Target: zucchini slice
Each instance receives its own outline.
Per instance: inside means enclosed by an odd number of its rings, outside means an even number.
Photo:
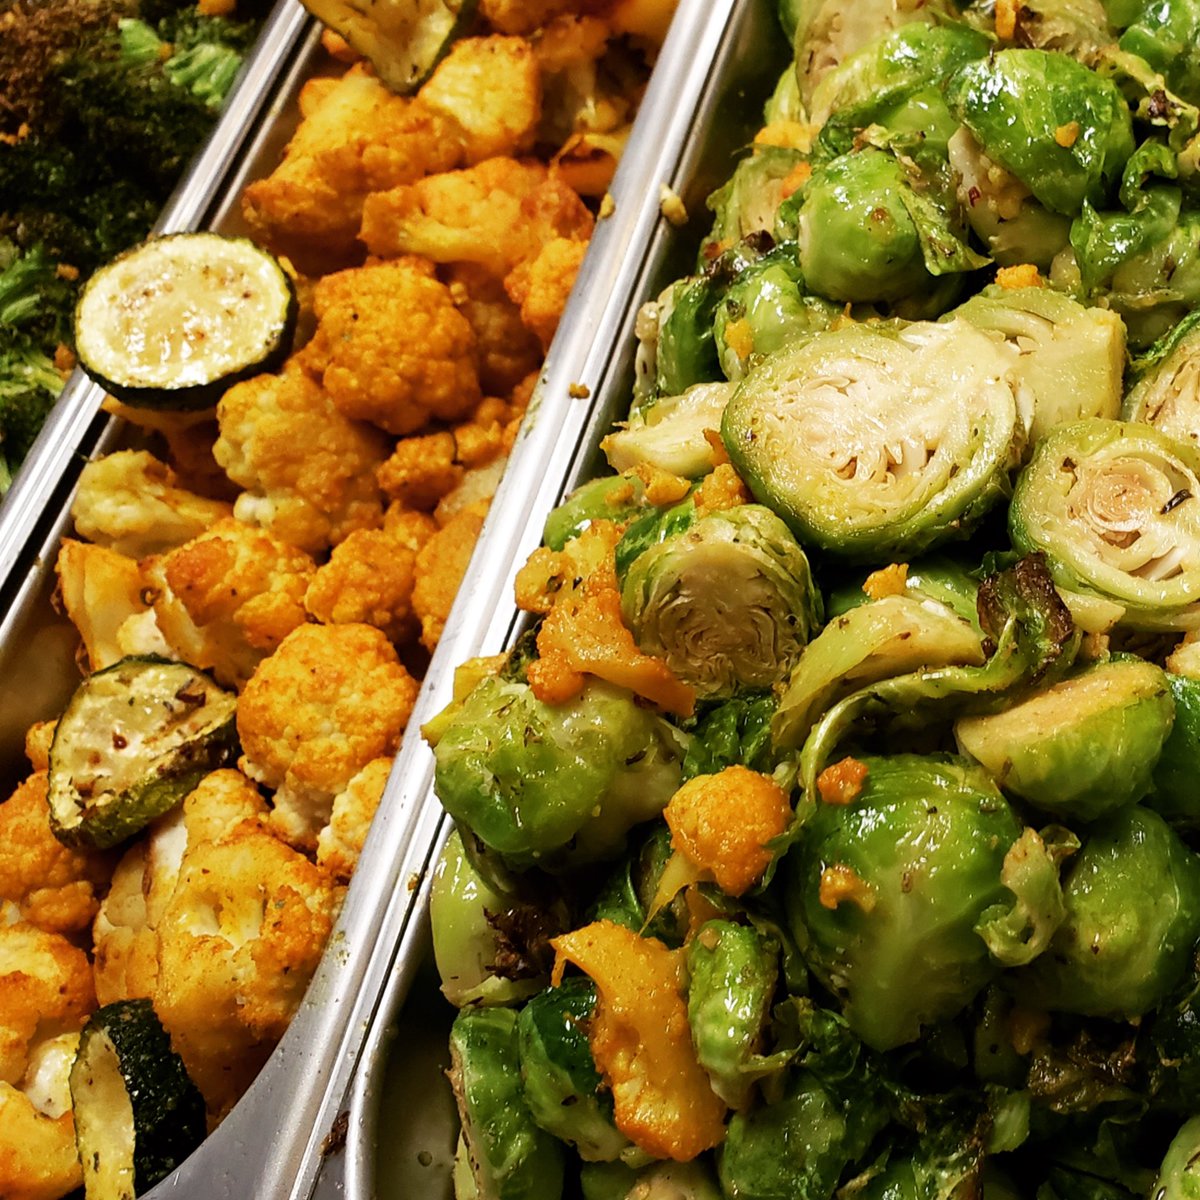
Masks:
[[[96,1011],[84,1027],[70,1077],[77,1146],[83,1169],[86,1200],[131,1200],[165,1177],[197,1147],[206,1135],[205,1104],[147,999],[115,1002]]]
[[[56,727],[49,763],[49,800],[52,829],[65,844],[107,848],[126,839],[179,802],[209,772],[233,760],[236,754],[236,698],[218,687],[206,674],[186,664],[148,656],[127,658],[85,679],[75,692]]]
[[[247,239],[202,232],[167,235],[144,241],[100,268],[86,284],[75,309],[74,333],[79,364],[92,379],[125,404],[155,409],[192,410],[210,407],[233,382],[277,367],[288,354],[299,308],[293,283],[277,259]]]
[[[392,90],[402,95],[411,93],[425,81],[456,39],[466,30],[476,10],[476,0],[303,0],[305,7],[369,60],[379,78]]]

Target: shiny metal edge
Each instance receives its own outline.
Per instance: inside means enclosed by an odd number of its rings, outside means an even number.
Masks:
[[[567,412],[546,470],[527,506],[525,528],[508,530],[512,555],[505,571],[493,618],[463,657],[502,651],[525,621],[511,600],[515,571],[539,543],[546,516],[568,491],[596,473],[599,465],[598,440],[627,406],[637,308],[668,279],[692,269],[689,258],[680,258],[681,244],[692,250],[695,242],[658,218],[659,183],[667,183],[686,198],[694,216],[708,192],[726,178],[733,158],[701,164],[709,148],[692,133],[723,120],[722,106],[731,99],[722,86],[738,56],[759,43],[775,19],[769,5],[751,0],[733,0],[719,4],[682,0],[675,50],[680,57],[657,77],[642,109],[649,117],[641,131],[654,146],[653,165],[626,158],[630,173],[640,176],[642,212],[648,226],[640,260],[622,265],[624,311],[606,313],[607,344],[596,341],[576,378],[591,390],[590,402]],[[414,862],[423,851],[420,887],[403,931],[390,982],[372,1026],[349,1096],[342,1187],[328,1189],[352,1200],[372,1200],[380,1194],[376,1167],[380,1130],[381,1076],[411,987],[427,951],[429,898],[434,862],[452,826],[432,792],[432,779],[409,856]],[[464,592],[483,582],[474,577],[487,566],[477,557],[464,585]],[[556,381],[570,360],[564,356],[555,359]],[[511,487],[521,487],[520,478],[512,471]],[[448,700],[448,679],[441,690]]]
[[[229,193],[229,171],[255,133],[283,75],[307,36],[311,39],[317,24],[297,0],[279,0],[270,14],[227,99],[222,115],[154,225],[155,232],[177,232],[200,228]],[[100,410],[105,393],[78,369],[71,376],[0,507],[0,596],[7,592],[48,514],[60,513],[82,463],[92,451],[108,419]]]

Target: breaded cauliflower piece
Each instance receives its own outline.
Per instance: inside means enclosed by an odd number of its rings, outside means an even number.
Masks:
[[[380,467],[376,478],[388,497],[409,509],[431,513],[443,496],[453,490],[462,480],[466,468],[457,460],[457,445],[455,436],[447,430],[422,436],[405,438],[398,442],[392,454]]]
[[[0,1195],[6,1200],[56,1200],[82,1187],[83,1175],[76,1146],[73,1116],[69,1110],[52,1117],[42,1112],[25,1092],[6,1083],[0,1083]]]
[[[490,36],[459,40],[419,92],[418,101],[456,123],[468,165],[499,155],[513,155],[530,151],[541,117],[541,77],[533,49],[523,37]]]
[[[445,274],[454,302],[473,328],[476,341],[476,365],[481,387],[490,395],[505,395],[529,373],[540,368],[542,356],[537,340],[522,322],[519,307],[510,300],[500,279],[476,263],[454,263],[446,267]]]
[[[15,903],[22,919],[46,932],[75,933],[88,928],[99,907],[98,893],[109,881],[116,861],[112,854],[67,848],[55,837],[50,827],[46,772],[40,769],[23,781],[0,807],[0,899]]]
[[[371,253],[390,259],[404,254],[419,254],[438,263],[470,262],[483,266],[500,278],[522,261],[536,256],[543,244],[557,236],[585,240],[592,234],[593,217],[577,194],[539,161],[495,157],[466,170],[448,172],[369,196],[364,204],[361,237]]]
[[[314,287],[313,306],[318,323],[315,335],[301,354],[302,367],[320,380],[335,406],[348,418],[368,421],[395,435],[414,433],[434,418],[450,421],[464,416],[482,395],[475,367],[475,336],[468,320],[455,307],[449,288],[407,260],[374,264],[326,276]]]
[[[577,0],[480,0],[479,11],[492,27],[502,33],[513,35],[524,35],[532,33],[560,14],[569,12],[577,5]]]
[[[29,1065],[30,1053],[37,1043],[67,1032],[77,1032],[96,1006],[91,967],[86,954],[60,934],[43,931],[24,921],[11,924],[0,924],[0,1083],[19,1084]]]
[[[329,875],[251,820],[216,841],[205,841],[187,850],[175,891],[158,927],[159,968],[153,1006],[214,1117],[223,1116],[248,1086],[293,1017],[320,958],[333,923],[338,896]]]
[[[454,516],[449,523],[428,541],[417,556],[416,564],[417,578],[413,593],[413,608],[421,623],[421,642],[432,654],[443,631],[453,602],[463,578],[489,506],[489,501],[480,501],[465,508]]]
[[[428,513],[410,510],[397,501],[388,506],[384,516],[384,530],[399,543],[415,553],[419,551],[438,530],[437,522]]]
[[[346,788],[353,776],[374,758],[395,753],[419,687],[400,662],[393,646],[381,631],[363,623],[300,627],[287,637],[274,655],[263,661],[241,694],[236,719],[244,753],[238,765],[251,778],[275,790],[271,827],[293,845],[314,850],[318,831],[329,822],[334,797]]]
[[[556,238],[546,243],[534,259],[519,264],[504,280],[505,290],[513,301],[519,305],[522,322],[538,339],[543,349],[548,350],[587,250],[587,243],[563,238]]]
[[[268,177],[252,182],[243,193],[242,209],[245,220],[260,240],[289,257],[306,274],[318,274],[351,264],[362,255],[356,240],[364,199],[368,194],[415,181],[426,174],[450,170],[463,160],[457,123],[419,101],[398,98],[363,65],[355,65],[339,81],[312,80],[301,93],[302,120],[277,169]]]
[[[191,539],[231,512],[229,504],[193,494],[178,486],[178,479],[170,468],[146,451],[124,450],[90,462],[83,468],[71,512],[77,533],[85,539],[135,559],[166,551]]]
[[[383,530],[361,530],[353,533],[335,548],[328,563],[318,569],[304,596],[304,604],[310,615],[323,624],[363,623],[379,629],[393,642],[405,640],[416,630],[411,601],[415,577],[415,552]]]
[[[262,375],[233,386],[217,405],[221,433],[213,450],[219,464],[244,489],[233,509],[238,519],[265,529],[278,538],[313,554],[339,542],[355,529],[377,527],[382,519],[383,501],[373,475],[391,448],[382,432],[344,417],[318,383],[291,365],[281,375]]]
[[[264,531],[234,519],[224,520],[197,538],[163,556],[147,560],[142,565],[143,580],[154,607],[157,624],[177,658],[209,671],[224,685],[239,687],[247,681],[260,661],[280,644],[284,637],[307,619],[303,597],[316,571],[316,564],[309,554]]]
[[[335,797],[330,822],[318,835],[317,862],[341,881],[348,881],[356,868],[371,822],[378,808],[391,769],[392,758],[380,757],[369,763],[351,779],[345,790]]]

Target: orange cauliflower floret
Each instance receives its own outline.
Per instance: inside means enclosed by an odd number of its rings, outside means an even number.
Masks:
[[[415,700],[418,686],[400,662],[391,643],[380,630],[361,624],[302,626],[287,637],[278,650],[261,664],[239,698],[237,721],[244,754],[239,764],[249,777],[275,790],[272,826],[291,843],[312,850],[319,831],[329,820],[334,798],[371,759],[395,753]]]
[[[219,464],[245,491],[239,496],[234,511],[239,520],[265,528],[276,537],[313,554],[338,542],[355,529],[377,527],[382,517],[382,499],[373,475],[390,448],[382,432],[344,417],[318,383],[294,367],[278,375],[263,375],[233,386],[217,405],[221,433],[213,450]]]
[[[489,501],[480,501],[461,510],[424,545],[416,559],[417,577],[413,592],[413,609],[421,623],[421,642],[430,652],[434,650],[440,637],[479,536],[489,505]]]
[[[54,835],[50,827],[46,771],[37,771],[18,786],[12,796],[0,806],[0,899],[14,902],[22,919],[44,931],[71,933],[88,928],[99,907],[97,893],[109,881],[114,863],[113,855],[65,847]]]
[[[467,414],[481,396],[474,364],[475,339],[469,322],[455,307],[448,287],[404,261],[375,264],[330,275],[317,282],[312,302],[318,322],[316,334],[301,355],[303,367],[319,379],[335,405],[347,417],[371,422],[394,434],[413,433],[433,418],[452,420]]]
[[[77,532],[85,539],[133,558],[160,553],[191,539],[232,511],[228,504],[203,497],[180,488],[174,472],[148,452],[128,450],[110,454],[84,466],[71,510]]]
[[[538,340],[523,324],[519,307],[507,295],[503,282],[485,268],[474,263],[456,263],[448,265],[445,274],[455,303],[471,325],[476,341],[476,365],[482,389],[494,395],[506,394],[526,376],[540,367],[542,357]]]
[[[291,257],[304,272],[316,274],[348,264],[362,253],[356,241],[364,198],[370,193],[414,181],[429,173],[449,170],[461,161],[462,150],[456,124],[429,106],[396,96],[363,66],[354,66],[339,81],[311,80],[301,94],[302,120],[277,169],[268,177],[252,182],[243,193],[243,214],[250,227],[261,239]]]
[[[456,439],[452,433],[444,431],[422,436],[402,439],[377,472],[378,483],[387,495],[407,508],[419,511],[432,511],[441,499],[461,483],[466,468],[458,461]]]
[[[525,152],[531,148],[541,115],[541,79],[533,50],[523,38],[494,36],[459,40],[420,91],[418,102],[452,120],[458,127],[466,161],[471,164],[490,157]]]
[[[286,635],[307,620],[303,597],[317,566],[306,552],[263,531],[230,518],[172,552],[143,564],[143,574],[160,629],[177,657],[213,673],[224,685],[239,686],[249,678],[257,664],[277,647]]]
[[[351,779],[345,790],[335,797],[330,823],[318,836],[317,862],[340,879],[348,880],[355,869],[372,820],[381,800],[391,767],[392,758],[380,757],[369,763]]]
[[[380,629],[393,641],[402,640],[413,632],[412,595],[415,577],[415,552],[383,530],[361,530],[352,534],[334,549],[330,562],[318,569],[303,598],[307,610],[317,620],[325,624],[363,623]]]
[[[435,521],[428,513],[408,509],[400,502],[390,504],[384,515],[384,530],[399,543],[415,553],[419,551],[439,529]]]
[[[536,256],[543,244],[557,236],[586,241],[592,231],[593,217],[577,194],[540,162],[495,157],[469,169],[444,173],[370,196],[364,204],[361,236],[371,253],[386,257],[417,253],[439,263],[472,262],[483,266],[502,277],[521,261]]]
[[[536,335],[544,350],[549,347],[586,252],[588,243],[564,238],[555,238],[547,243],[535,258],[519,265],[506,277],[504,286],[511,299],[520,306],[521,321]]]
[[[317,965],[333,923],[337,894],[327,874],[253,821],[243,821],[222,838],[187,848],[174,894],[158,926],[159,968],[154,998],[154,1007],[213,1114],[223,1115],[248,1086],[291,1020]]]
[[[25,1090],[0,1082],[0,1195],[6,1200],[55,1200],[82,1187],[83,1177],[76,1144],[74,1123],[67,1092],[65,1109],[37,1100]]]

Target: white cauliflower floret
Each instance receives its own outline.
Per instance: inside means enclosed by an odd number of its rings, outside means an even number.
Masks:
[[[315,849],[317,834],[330,820],[334,798],[370,760],[395,753],[419,688],[400,661],[393,646],[381,631],[364,624],[305,625],[288,636],[274,655],[262,662],[240,696],[237,719],[243,754],[239,764],[248,776],[275,790],[271,826],[288,841],[307,850]]]
[[[233,386],[217,405],[220,434],[213,453],[231,478],[245,490],[234,505],[237,519],[265,528],[275,536],[312,554],[339,542],[354,529],[376,527],[381,523],[383,503],[373,473],[387,456],[391,444],[381,432],[342,415],[318,383],[297,368],[289,367],[280,375],[262,375]]]
[[[199,537],[165,555],[144,562],[142,569],[160,630],[178,658],[212,672],[221,683],[237,687],[244,684],[260,661],[275,649],[289,632],[307,620],[303,598],[317,568],[314,560],[302,550],[247,524],[229,518]]]
[[[181,488],[173,470],[146,451],[125,450],[92,461],[83,468],[72,509],[76,529],[82,538],[135,559],[168,550],[193,538],[221,518],[232,514],[229,504],[200,496]]]
[[[392,761],[390,757],[380,757],[369,763],[351,779],[345,790],[334,798],[330,822],[318,835],[317,862],[341,880],[349,880],[357,865],[370,825],[377,810],[390,772]]]

